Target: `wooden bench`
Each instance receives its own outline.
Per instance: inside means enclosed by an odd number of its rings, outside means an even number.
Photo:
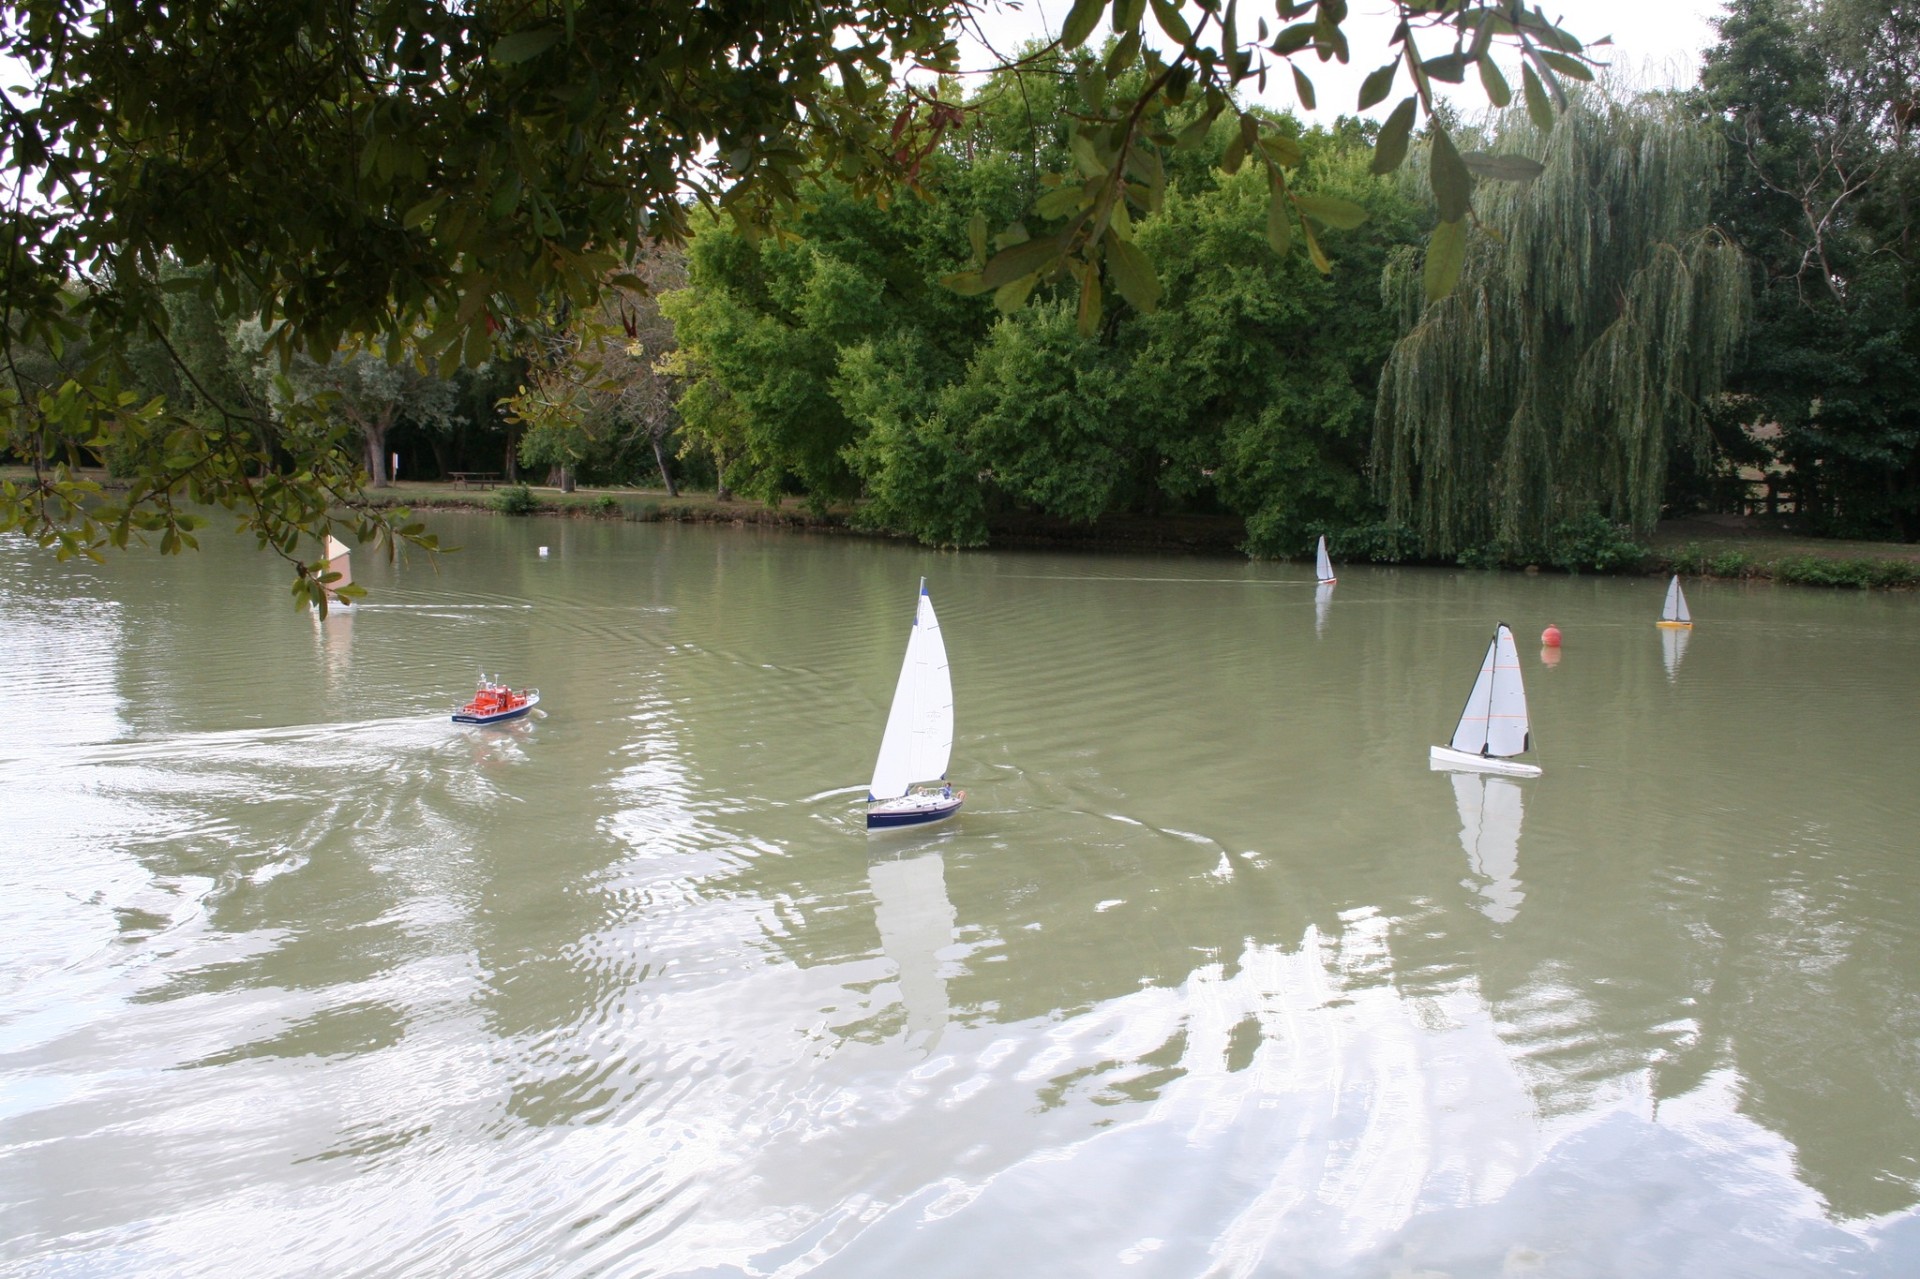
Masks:
[[[490,489],[500,481],[500,472],[453,471],[448,473],[455,488],[474,487],[484,489]]]

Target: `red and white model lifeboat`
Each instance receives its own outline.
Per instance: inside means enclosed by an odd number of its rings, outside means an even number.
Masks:
[[[482,676],[474,698],[451,714],[453,722],[468,724],[492,724],[525,716],[541,699],[537,689],[515,690]]]

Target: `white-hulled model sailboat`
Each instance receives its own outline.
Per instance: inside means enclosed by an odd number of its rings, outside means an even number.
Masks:
[[[1450,744],[1430,748],[1430,768],[1441,770],[1478,771],[1525,777],[1540,776],[1541,768],[1510,758],[1531,749],[1528,713],[1517,650],[1510,628],[1499,623]]]
[[[944,644],[923,577],[917,603],[915,618],[868,793],[867,828],[874,829],[924,824],[952,816],[962,805],[965,795],[945,783],[953,733],[953,695]]]
[[[1320,584],[1332,585],[1336,580],[1329,556],[1325,536],[1319,536],[1316,552],[1316,578]]]
[[[1676,573],[1671,580],[1665,599],[1661,615],[1657,625],[1664,628],[1683,629],[1690,629],[1692,625],[1689,610]]]

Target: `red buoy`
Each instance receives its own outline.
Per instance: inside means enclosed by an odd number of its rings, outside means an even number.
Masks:
[[[1544,647],[1557,648],[1561,646],[1561,633],[1556,626],[1549,624],[1542,633],[1541,641]]]

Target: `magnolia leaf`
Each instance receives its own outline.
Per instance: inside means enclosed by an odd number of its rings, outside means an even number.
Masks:
[[[1112,29],[1117,34],[1137,33],[1145,8],[1145,0],[1113,0],[1112,13]]]
[[[968,223],[968,234],[975,262],[984,264],[987,254],[987,224],[983,213],[977,210],[971,216]]]
[[[1430,180],[1442,220],[1447,222],[1457,221],[1465,217],[1470,208],[1473,179],[1446,131],[1436,126],[1432,131],[1430,166]]]
[[[1488,55],[1478,59],[1477,66],[1484,90],[1493,106],[1503,109],[1510,105],[1512,94],[1507,82],[1492,57]]]
[[[1303,107],[1308,111],[1314,111],[1316,104],[1314,88],[1311,82],[1298,67],[1294,66],[1292,70],[1297,94]]]
[[[1046,236],[1027,241],[1004,250],[989,260],[979,276],[986,287],[995,289],[1020,277],[1039,270],[1054,261],[1063,247],[1059,236]]]
[[[1150,0],[1158,24],[1168,37],[1183,46],[1190,44],[1193,38],[1192,30],[1180,12],[1179,0]]]
[[[547,27],[515,32],[503,37],[494,44],[490,55],[492,60],[498,63],[510,65],[527,61],[539,55],[559,41],[564,32],[558,27]]]
[[[1127,302],[1146,315],[1154,313],[1163,295],[1163,291],[1152,262],[1145,253],[1132,243],[1122,240],[1109,240],[1106,245],[1106,261],[1116,289]]]
[[[1063,49],[1072,50],[1084,44],[1105,8],[1104,0],[1075,0],[1062,29],[1061,42]]]
[[[1369,170],[1376,175],[1391,173],[1400,167],[1407,154],[1417,106],[1416,97],[1408,96],[1397,105],[1382,127],[1375,145],[1375,154]]]
[[[1466,60],[1462,53],[1450,53],[1427,59],[1421,65],[1423,70],[1430,79],[1457,84],[1464,80]]]
[[[993,301],[996,308],[1003,313],[1011,313],[1023,308],[1038,281],[1037,274],[1029,274],[999,287],[994,293]]]
[[[1099,272],[1090,266],[1080,275],[1081,288],[1077,318],[1078,332],[1085,337],[1092,337],[1097,330],[1102,310],[1102,295]]]
[[[1591,82],[1594,78],[1593,72],[1586,64],[1575,58],[1557,52],[1541,51],[1538,56],[1550,67],[1568,77],[1585,82]]]
[[[960,272],[941,277],[941,283],[954,292],[964,296],[975,296],[988,292],[988,287],[979,272]]]
[[[1294,139],[1283,134],[1269,133],[1260,136],[1259,143],[1261,149],[1275,164],[1288,168],[1297,168],[1304,161],[1304,152]]]
[[[1472,173],[1478,177],[1503,181],[1529,181],[1544,172],[1544,165],[1528,157],[1512,153],[1495,154],[1474,152],[1463,155],[1462,159]]]
[[[1266,222],[1268,242],[1276,254],[1284,258],[1290,251],[1295,213],[1283,181],[1277,173],[1273,173]]]
[[[1384,100],[1391,91],[1399,64],[1396,59],[1370,73],[1363,82],[1358,98],[1357,109],[1364,111]]]
[[[1320,244],[1310,223],[1302,222],[1302,228],[1310,259],[1315,267],[1323,276],[1331,274],[1331,264]]]
[[[1438,301],[1451,293],[1459,281],[1464,263],[1467,227],[1464,219],[1440,222],[1434,229],[1429,239],[1423,271],[1423,281],[1426,299],[1430,302]]]
[[[1530,64],[1522,63],[1523,87],[1528,113],[1534,125],[1543,133],[1551,133],[1554,117],[1552,105],[1546,90]]]
[[[1353,229],[1367,220],[1367,211],[1358,205],[1341,198],[1317,194],[1295,196],[1295,203],[1303,213],[1331,227],[1344,230]]]

